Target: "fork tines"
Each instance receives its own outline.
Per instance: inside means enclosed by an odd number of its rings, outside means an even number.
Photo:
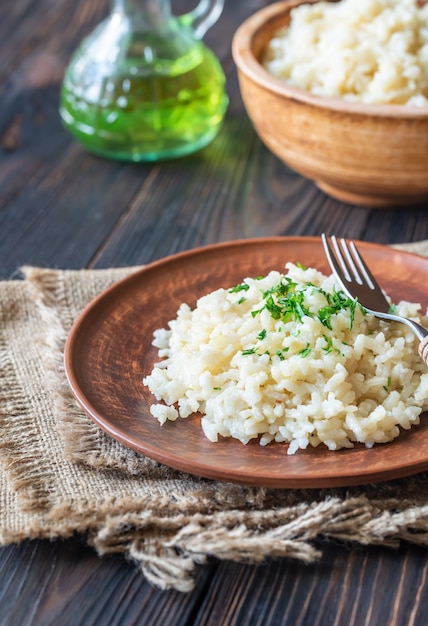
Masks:
[[[364,260],[359,253],[353,241],[348,242],[342,237],[339,241],[335,236],[331,236],[331,245],[324,233],[321,237],[326,255],[332,270],[344,289],[348,292],[348,287],[347,283],[351,284],[354,280],[359,285],[366,285],[371,289],[376,289],[377,285],[376,281]]]

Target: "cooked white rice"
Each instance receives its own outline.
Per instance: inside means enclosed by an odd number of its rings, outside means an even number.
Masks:
[[[255,437],[264,445],[272,441],[289,442],[288,453],[323,443],[331,450],[354,446],[354,442],[362,442],[368,447],[393,440],[401,430],[418,423],[428,397],[428,369],[417,354],[417,341],[412,331],[402,324],[382,322],[364,312],[335,287],[333,280],[314,269],[306,269],[288,262],[286,275],[273,270],[264,278],[248,278],[232,290],[219,289],[199,299],[193,311],[186,303],[180,306],[176,318],[169,323],[169,329],[156,330],[154,343],[162,360],[143,381],[161,403],[151,405],[151,413],[161,423],[200,412],[202,429],[209,440],[216,442],[219,437],[235,437],[245,444]],[[397,312],[426,324],[428,318],[419,318],[417,304],[402,302],[398,306]]]
[[[264,65],[268,71],[290,84],[322,96],[341,97],[347,100],[374,103],[406,104],[416,106],[428,106],[428,5],[418,6],[417,0],[342,0],[334,4],[324,1],[309,5],[301,5],[292,10],[290,26],[277,32],[267,47]]]

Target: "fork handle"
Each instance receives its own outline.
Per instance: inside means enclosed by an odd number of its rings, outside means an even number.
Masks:
[[[425,336],[420,342],[418,349],[419,354],[426,364],[428,365],[428,336]]]

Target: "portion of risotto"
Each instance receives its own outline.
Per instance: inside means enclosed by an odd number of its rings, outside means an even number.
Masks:
[[[143,381],[160,402],[151,406],[151,413],[161,423],[200,412],[203,431],[209,440],[216,442],[219,436],[236,438],[245,444],[253,438],[258,438],[262,446],[272,441],[289,442],[288,453],[323,443],[331,450],[354,446],[354,442],[362,442],[368,447],[393,440],[399,435],[399,427],[406,429],[417,423],[428,399],[428,369],[418,355],[415,335],[403,324],[382,322],[370,315],[335,286],[333,278],[325,276],[316,270],[288,263],[286,275],[273,270],[266,277],[248,278],[234,288],[217,290],[199,299],[194,310],[183,303],[167,329],[156,330],[154,343],[162,360]],[[419,317],[417,304],[401,302],[396,312],[426,324],[427,319]]]
[[[277,32],[266,50],[264,65],[269,72],[291,84],[321,96],[342,97],[350,102],[405,104],[415,106],[426,106],[428,102],[428,5],[419,6],[416,0],[342,0],[336,4],[323,1],[310,5],[301,5],[292,10],[290,26]]]

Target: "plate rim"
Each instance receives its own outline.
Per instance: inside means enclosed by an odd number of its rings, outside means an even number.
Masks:
[[[131,436],[106,419],[87,399],[74,374],[72,354],[83,322],[101,302],[125,288],[134,281],[139,282],[146,273],[170,264],[179,259],[184,259],[202,254],[207,254],[239,246],[267,245],[276,243],[289,244],[310,243],[321,247],[321,238],[314,236],[277,236],[243,239],[237,239],[195,247],[166,256],[139,267],[126,276],[116,281],[93,298],[76,317],[66,338],[64,349],[64,364],[66,377],[73,396],[89,418],[95,422],[103,431],[129,448],[141,454],[173,468],[199,477],[245,485],[285,488],[315,488],[326,487],[326,481],[315,474],[311,473],[295,478],[275,478],[264,482],[254,481],[252,474],[245,472],[238,477],[218,467],[214,478],[211,464],[205,467],[198,464],[198,472],[189,471],[189,463],[183,460],[181,456],[169,451],[167,453],[148,442]],[[427,461],[416,464],[410,460],[395,468],[387,468],[377,473],[375,483],[411,475],[428,469],[428,454]],[[373,468],[357,473],[344,471],[336,482],[333,478],[329,481],[332,487],[358,485],[365,484],[364,476],[373,477]],[[390,245],[354,240],[358,244],[367,249],[397,253],[401,256],[416,258],[428,264],[428,258],[413,252],[394,248]],[[329,454],[343,455],[352,453],[356,448],[333,451],[323,451]],[[394,441],[374,447],[378,449],[398,442]],[[174,427],[173,423],[162,426]],[[143,442],[144,451],[140,449]],[[250,445],[259,445],[254,442]]]

